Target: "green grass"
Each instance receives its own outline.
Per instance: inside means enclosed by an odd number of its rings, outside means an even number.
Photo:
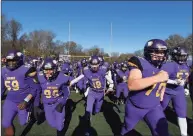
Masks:
[[[92,131],[93,135],[104,136],[113,136],[113,134],[115,134],[119,133],[121,122],[123,122],[124,116],[124,106],[118,106],[121,111],[119,113],[115,105],[110,101],[108,97],[105,97],[105,101],[103,105],[103,111],[96,115],[92,117]],[[76,135],[77,136],[81,136],[82,134],[82,126],[84,123],[79,116],[83,116],[84,114],[84,100],[83,100],[76,104],[81,98],[81,96],[80,95],[73,92],[70,97],[73,101],[73,105],[75,106],[75,110],[73,111],[71,119],[69,117],[69,125],[66,134],[66,136]],[[50,127],[49,126],[46,121],[41,124],[42,125],[36,125],[38,124],[34,123],[29,131],[26,135],[29,136],[56,136],[56,130]],[[180,135],[179,133],[179,129],[175,123],[172,122],[176,122],[176,117],[174,113],[172,112],[167,112],[168,121],[169,125],[170,134],[175,136]],[[137,133],[139,133],[143,136],[150,135],[150,131],[146,124],[142,121],[140,121],[134,129],[138,132],[133,132],[132,134],[133,136],[137,136]],[[20,126],[18,123],[17,117],[14,121],[14,123],[16,130],[16,136],[20,136],[23,131],[26,127],[27,126]],[[192,107],[190,98],[187,98],[188,107],[187,105],[188,113],[188,117],[191,118]],[[193,127],[191,127],[191,128],[193,132]],[[2,136],[3,134],[3,128],[2,130]]]

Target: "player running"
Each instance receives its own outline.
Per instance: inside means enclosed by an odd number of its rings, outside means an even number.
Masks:
[[[57,129],[58,130],[58,134],[64,127],[65,113],[65,107],[64,109],[67,100],[70,94],[69,86],[70,86],[79,81],[79,77],[73,80],[72,79],[74,78],[63,73],[63,71],[59,71],[58,68],[57,62],[54,59],[50,58],[46,58],[44,61],[42,68],[42,72],[41,70],[37,75],[38,82],[39,82],[42,89],[42,94],[41,92],[42,97],[42,101],[44,106],[45,116],[47,121],[50,126]]]
[[[144,58],[138,57],[131,57],[128,63],[131,68],[130,74],[128,78],[129,97],[127,98],[125,110],[124,126],[123,126],[121,131],[121,135],[125,135],[125,134],[133,129],[140,120],[144,119],[150,129],[153,136],[169,136],[168,129],[168,124],[160,104],[160,100],[162,101],[164,93],[166,83],[165,83],[168,79],[168,74],[164,71],[160,69],[160,68],[167,57],[167,44],[163,40],[157,39],[152,39],[147,42],[144,48]]]
[[[167,84],[165,93],[163,101],[162,100],[161,104],[164,110],[167,107],[170,101],[171,100],[176,113],[178,117],[178,122],[180,129],[181,135],[183,136],[187,136],[187,123],[186,119],[187,113],[187,105],[186,100],[184,87],[189,75],[189,71],[190,71],[189,67],[186,62],[187,62],[188,55],[187,51],[183,48],[179,46],[175,48],[174,48],[171,55],[173,61],[165,63],[162,67],[162,69],[168,72],[169,76],[168,84]]]
[[[2,125],[5,129],[5,136],[13,136],[14,134],[14,130],[12,124],[15,117],[18,113],[19,121],[20,125],[25,125],[31,119],[29,119],[31,111],[32,104],[30,100],[34,97],[36,96],[36,88],[35,90],[31,84],[30,86],[30,84],[33,79],[30,77],[34,75],[33,71],[34,72],[35,71],[33,67],[31,67],[28,65],[24,65],[23,54],[18,51],[14,50],[9,52],[8,53],[6,57],[6,67],[3,67],[1,73],[1,80],[4,81],[2,88],[1,88],[3,92],[1,94],[3,95],[6,88],[8,91],[7,96],[4,102],[3,108],[3,112]]]

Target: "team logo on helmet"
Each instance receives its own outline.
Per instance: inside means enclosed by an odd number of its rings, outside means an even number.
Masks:
[[[152,46],[153,45],[153,41],[149,41],[148,44],[148,46]]]
[[[99,63],[98,62],[97,59],[93,59],[92,63],[95,64]]]
[[[52,66],[50,63],[48,63],[44,66],[47,70],[48,69],[50,68],[51,70]]]
[[[54,62],[52,63],[57,64],[57,61],[55,60],[52,61]]]
[[[13,59],[14,58],[14,54],[9,54],[9,56],[6,56],[6,59]]]
[[[21,52],[17,52],[17,56],[21,56],[23,54]]]

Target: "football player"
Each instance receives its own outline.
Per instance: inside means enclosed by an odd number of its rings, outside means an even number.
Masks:
[[[192,103],[192,111],[193,109],[193,70],[192,68],[191,71],[189,78],[189,84],[190,96]],[[192,120],[193,118],[193,112],[192,114]],[[193,68],[193,64],[192,67]]]
[[[70,86],[77,82],[79,77],[73,80],[72,81],[73,77],[69,76],[58,70],[58,66],[56,61],[54,59],[50,58],[46,58],[43,64],[42,69],[37,75],[38,81],[40,83],[42,90],[42,94],[41,92],[42,97],[42,101],[44,106],[46,120],[47,120],[49,125],[52,127],[57,129],[59,133],[64,127],[65,113],[65,107],[64,109],[67,100],[70,94],[69,86]]]
[[[87,83],[86,78],[84,78],[80,80],[77,84],[77,88],[79,89],[81,95],[82,94],[85,92],[86,86],[86,81]],[[85,58],[81,60],[81,64],[78,69],[78,76],[82,74],[83,74],[83,69],[87,66],[87,62]]]
[[[116,99],[117,97],[116,101],[116,104],[120,104],[118,103],[124,104],[126,99],[128,95],[128,91],[127,82],[129,74],[129,72],[128,68],[127,63],[121,63],[120,69],[116,69],[116,74],[117,72],[116,77],[116,83],[117,81],[116,85],[117,83],[116,90]],[[120,96],[123,91],[123,94],[124,98],[120,98]]]
[[[128,79],[128,83],[129,95],[126,101],[125,115],[124,120],[124,125],[121,131],[121,135],[125,135],[125,134],[133,129],[140,120],[144,119],[150,129],[153,136],[168,136],[168,126],[167,121],[163,112],[163,110],[160,104],[160,99],[162,102],[165,87],[166,83],[165,83],[168,79],[168,75],[166,71],[160,70],[160,68],[165,60],[167,55],[167,44],[163,40],[157,39],[153,39],[148,41],[145,45],[144,50],[144,57],[131,57],[128,63],[131,69]]]
[[[100,68],[100,61],[98,57],[99,56],[91,56],[91,57],[89,60],[89,66],[84,68],[84,69],[83,73],[85,78],[88,80],[89,88],[87,99],[85,115],[85,117],[87,124],[87,131],[85,135],[89,135],[89,131],[90,125],[91,115],[100,112],[102,104],[104,99],[106,84],[106,79],[110,84],[109,88],[106,93],[114,91],[113,90],[113,83],[112,79],[107,76],[109,75],[106,75],[106,70]],[[93,110],[94,108],[94,112]]]
[[[186,119],[187,111],[187,105],[186,100],[184,87],[189,75],[189,67],[186,62],[187,62],[188,54],[186,50],[183,47],[179,46],[175,48],[174,48],[171,54],[171,57],[172,61],[170,62],[165,63],[162,67],[162,69],[168,72],[169,76],[168,85],[167,83],[166,90],[163,101],[161,103],[164,110],[168,105],[170,101],[171,100],[175,110],[178,117],[178,122],[180,129],[181,135],[183,136],[187,136],[187,123]]]
[[[6,57],[7,62],[6,63],[6,67],[3,67],[1,72],[1,76],[4,83],[5,88],[1,88],[3,89],[7,89],[8,91],[7,96],[4,102],[3,108],[3,112],[2,125],[5,129],[5,136],[13,136],[14,134],[14,130],[12,124],[16,114],[18,114],[20,125],[25,125],[29,120],[29,113],[31,113],[31,99],[36,96],[36,92],[30,84],[30,83],[33,79],[30,77],[34,75],[34,70],[35,72],[34,68],[33,68],[28,65],[24,65],[23,54],[18,51],[14,50],[9,52],[8,53]]]

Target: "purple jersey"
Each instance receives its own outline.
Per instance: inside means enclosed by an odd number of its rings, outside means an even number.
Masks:
[[[129,70],[123,71],[119,69],[116,69],[116,74],[117,72],[116,77],[116,82],[119,83],[126,83],[128,79],[129,74]]]
[[[83,73],[84,71],[84,76],[85,76],[88,82],[91,89],[95,91],[103,91],[105,88],[106,84],[106,80],[105,75],[106,71],[102,69],[100,69],[96,72],[95,73],[91,71],[88,67],[85,67]]]
[[[57,77],[54,81],[50,81],[52,82],[46,80],[43,74],[43,72],[39,72],[38,75],[38,80],[40,83],[42,90],[42,97],[43,103],[51,103],[56,102],[59,98],[63,96],[64,92],[63,92],[65,87],[67,87],[67,83],[72,80],[72,77],[66,75],[61,72],[60,72]]]
[[[18,68],[12,71],[11,71],[5,67],[3,68],[2,69],[2,77],[4,81],[4,84],[7,90],[8,90],[7,97],[6,99],[8,99],[12,101],[13,102],[19,103],[19,102],[23,101],[26,96],[30,93],[33,95],[32,92],[33,91],[31,87],[29,82],[33,79],[29,77],[27,77],[26,73],[28,72],[31,67],[27,65],[23,65]]]
[[[84,69],[81,65],[77,67],[79,68],[77,70],[78,76],[82,74],[83,74],[83,69]]]
[[[160,95],[159,91],[161,90],[164,85],[165,87],[165,83],[158,83],[139,91],[130,91],[129,96],[129,98],[134,105],[140,108],[151,108],[155,107],[160,104]],[[142,78],[145,78],[153,76],[159,72],[161,70],[154,66],[145,59],[140,57],[132,57],[129,61],[128,63],[132,70],[133,69],[138,69],[140,70],[142,74]]]
[[[4,79],[1,75],[1,98],[3,96],[6,88],[5,89]]]
[[[188,78],[190,70],[187,64],[184,64],[180,65],[174,61],[170,61],[172,62],[168,62],[163,65],[161,69],[166,71],[167,73],[168,71],[169,79],[174,80],[179,79],[186,80]],[[165,92],[168,94],[171,94],[176,95],[180,89],[181,90],[185,90],[183,88],[185,87],[183,86],[175,85],[167,84],[167,86],[165,87],[167,87]]]
[[[100,69],[106,73],[108,71],[108,67],[106,65],[102,65],[101,67],[100,65]]]

